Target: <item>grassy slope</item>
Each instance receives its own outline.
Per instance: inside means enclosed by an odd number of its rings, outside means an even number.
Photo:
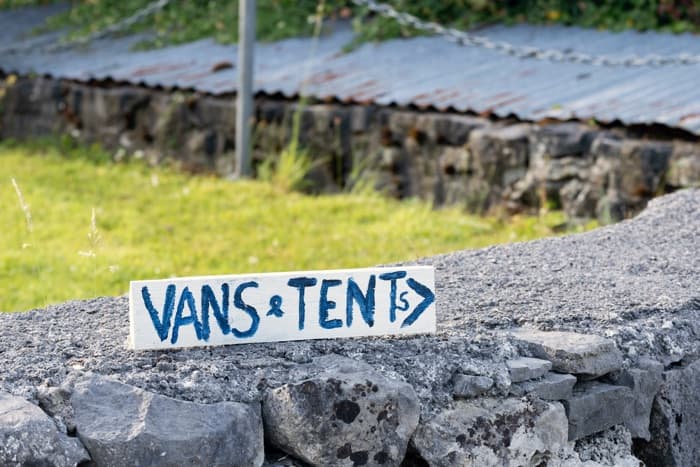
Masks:
[[[553,233],[548,226],[562,221],[562,215],[551,214],[543,218],[515,218],[506,223],[467,215],[453,209],[436,211],[419,202],[401,203],[376,196],[343,195],[314,197],[280,193],[264,182],[231,182],[209,177],[190,177],[164,168],[151,169],[137,163],[115,164],[63,157],[54,149],[32,149],[0,145],[0,283],[0,310],[15,311],[76,298],[125,293],[129,280],[203,274],[368,266],[461,249],[539,237]],[[28,231],[25,215],[10,179],[16,179],[32,217],[32,232]],[[95,207],[98,241],[90,241],[91,209]]]

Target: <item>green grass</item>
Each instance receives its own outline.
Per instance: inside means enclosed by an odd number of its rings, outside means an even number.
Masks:
[[[0,145],[0,284],[0,311],[18,311],[71,299],[126,293],[129,280],[192,275],[371,266],[455,250],[535,238],[553,234],[551,226],[563,222],[562,214],[552,213],[540,218],[517,217],[504,222],[494,218],[482,218],[464,214],[456,209],[434,210],[418,201],[400,202],[375,195],[350,194],[313,197],[295,193],[283,193],[266,183],[255,181],[232,182],[208,176],[189,176],[167,168],[150,168],[139,162],[119,163],[104,162],[108,155],[96,147],[65,152],[60,145],[30,147],[5,143]]]

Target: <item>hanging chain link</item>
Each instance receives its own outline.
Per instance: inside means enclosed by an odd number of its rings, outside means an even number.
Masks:
[[[58,48],[66,47],[70,47],[78,45],[84,45],[93,41],[101,39],[118,33],[126,30],[148,17],[160,11],[168,5],[171,0],[156,0],[132,15],[118,22],[84,37],[80,37],[72,41],[54,46]]]
[[[63,42],[56,43],[56,39],[52,37],[38,40],[17,46],[12,46],[5,48],[0,48],[0,54],[14,54],[32,51],[37,49],[48,52],[53,52],[87,44],[93,41],[101,39],[124,31],[148,17],[156,13],[164,8],[169,4],[171,0],[156,0],[132,15],[102,29],[94,32],[86,36]]]
[[[654,54],[642,56],[633,55],[627,56],[594,55],[580,52],[559,50],[517,45],[502,41],[494,41],[486,37],[472,34],[452,28],[446,27],[438,23],[422,20],[410,14],[398,11],[388,4],[375,2],[374,0],[351,0],[354,4],[366,8],[383,16],[392,18],[402,25],[439,35],[452,42],[467,46],[473,46],[488,49],[519,58],[529,58],[557,62],[566,62],[601,66],[622,67],[660,66],[665,65],[695,65],[700,64],[700,54],[691,54],[685,53],[664,56]]]
[[[700,65],[700,54],[683,53],[675,55],[659,55],[655,54],[640,56],[636,55],[624,56],[596,55],[573,51],[566,51],[518,45],[503,41],[494,41],[486,37],[447,27],[435,22],[425,21],[405,12],[399,12],[390,5],[372,0],[351,0],[354,4],[366,8],[383,16],[392,18],[402,25],[442,36],[449,41],[463,45],[479,47],[519,58],[529,58],[557,62],[565,62],[603,66],[622,67],[660,66],[665,65]],[[38,49],[52,52],[86,44],[118,33],[128,29],[139,22],[166,7],[172,0],[156,0],[127,18],[87,36],[74,39],[69,41],[56,43],[54,38],[39,40],[16,46],[0,48],[0,54],[16,54]]]

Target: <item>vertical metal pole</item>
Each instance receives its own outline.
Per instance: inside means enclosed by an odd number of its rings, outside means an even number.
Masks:
[[[253,106],[253,50],[255,39],[256,8],[255,0],[239,0],[239,32],[238,55],[238,85],[236,123],[236,151],[237,155],[236,166],[236,177],[246,177],[251,175],[251,163],[250,159],[251,143],[251,118]]]

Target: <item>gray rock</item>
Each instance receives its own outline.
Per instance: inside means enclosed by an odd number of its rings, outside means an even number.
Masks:
[[[641,140],[625,139],[603,132],[593,143],[590,150],[596,160],[591,169],[590,181],[593,190],[602,193],[597,208],[601,221],[620,220],[642,209],[648,200],[662,189],[662,183],[668,168],[673,147],[670,143]]]
[[[618,158],[621,151],[623,140],[623,135],[610,131],[604,131],[597,134],[593,140],[588,151],[590,156],[596,159],[608,159],[612,160]]]
[[[197,101],[197,112],[200,119],[201,126],[205,128],[215,128],[223,124],[232,124],[235,120],[235,101],[231,99],[220,99],[210,96],[201,96]],[[267,100],[260,102],[256,102],[256,108],[261,120],[268,122],[283,119],[284,108],[277,102]]]
[[[482,394],[490,389],[494,383],[493,379],[486,376],[465,375],[459,373],[454,376],[453,381],[454,386],[453,391],[453,395],[458,398],[468,398],[475,397]]]
[[[481,153],[485,151],[489,152],[493,150],[497,150],[498,154],[493,153],[486,159],[499,158],[502,156],[513,156],[515,160],[523,160],[528,152],[528,137],[533,127],[528,124],[517,124],[519,125],[499,126],[490,126],[482,128],[476,128],[470,133],[469,144],[471,149]]]
[[[572,122],[553,124],[540,127],[536,129],[530,135],[531,153],[533,157],[543,157],[556,158],[564,156],[579,156],[588,150],[596,133],[594,129],[586,125]]]
[[[542,181],[538,177],[539,173],[539,169],[528,168],[524,176],[513,182],[510,186],[505,188],[503,196],[507,203],[508,208],[513,212],[519,212],[531,207],[539,207],[542,201],[541,190]]]
[[[529,133],[529,158],[527,166],[528,171],[526,175],[519,178],[506,193],[511,208],[516,209],[518,205],[534,207],[562,207],[569,212],[581,211],[583,216],[591,216],[590,203],[582,203],[578,198],[585,200],[591,166],[593,159],[587,151],[595,132],[585,125],[574,123],[564,123],[537,127],[533,127]],[[561,192],[569,183],[581,181],[584,186],[569,185],[565,193]]]
[[[571,398],[563,401],[569,421],[569,440],[575,440],[625,422],[629,417],[632,393],[629,387],[606,384],[594,381],[580,383],[575,387]]]
[[[399,165],[403,164],[405,159],[404,152],[400,148],[392,147],[384,147],[381,152],[380,163],[380,168],[392,170],[397,169]]]
[[[75,426],[72,406],[70,403],[70,398],[76,381],[86,376],[81,372],[71,372],[58,387],[51,387],[42,385],[37,388],[37,398],[40,408],[50,416],[58,425],[63,427],[69,433],[75,433]]]
[[[473,156],[475,173],[484,179],[497,186],[504,186],[504,174],[509,170],[521,168],[525,168],[527,164],[529,151],[528,146],[528,135],[532,127],[527,124],[520,124],[502,127],[489,127],[473,129],[469,137],[469,150]]]
[[[670,143],[639,140],[625,140],[621,147],[619,171],[616,175],[615,180],[619,185],[614,187],[621,191],[625,197],[631,201],[643,199],[647,200],[658,193],[664,175],[668,168],[669,161],[673,148]]]
[[[455,146],[462,146],[468,141],[470,133],[476,129],[486,127],[491,125],[489,120],[483,118],[463,115],[456,115],[444,113],[430,113],[418,116],[418,127],[423,129],[431,139],[439,144],[447,144]]]
[[[549,403],[511,398],[505,400],[483,399],[472,402],[456,401],[454,409],[445,410],[426,422],[421,422],[412,442],[417,450],[430,466],[440,467],[469,466],[479,467],[513,465],[537,465],[558,459],[567,448],[567,422],[563,407],[558,403]]]
[[[95,462],[101,466],[115,466],[124,465],[143,466],[216,465],[261,466],[264,456],[262,420],[258,409],[249,405],[231,402],[223,402],[212,404],[200,404],[176,400],[97,376],[93,376],[76,384],[71,398],[78,435],[87,448]]]
[[[551,331],[541,331],[529,329],[520,329],[512,332],[516,342],[523,346],[526,352],[535,357],[546,359],[552,362],[552,370],[563,373],[571,373],[584,376],[596,377],[620,369],[622,365],[622,356],[612,340],[593,335],[569,332]]]
[[[611,374],[610,379],[612,383],[629,387],[632,392],[632,404],[629,416],[625,422],[625,426],[630,430],[632,436],[636,438],[641,438],[648,441],[650,437],[649,429],[652,406],[655,397],[662,383],[662,379],[663,365],[659,362],[647,360],[641,362],[642,368],[635,368],[623,370],[617,373]]]
[[[400,141],[407,137],[411,137],[420,134],[424,135],[433,142],[439,144],[446,144],[454,146],[461,146],[467,142],[470,133],[475,129],[489,126],[490,122],[486,119],[464,115],[453,115],[442,113],[419,113],[407,111],[393,111],[388,113],[387,120],[388,126],[395,141]]]
[[[413,388],[408,384],[386,378],[367,367],[349,359],[333,356],[319,359],[315,363],[324,369],[316,377],[295,383],[291,383],[269,391],[264,398],[263,409],[267,437],[275,446],[315,466],[372,465],[398,466],[404,458],[409,440],[419,421],[419,403]]]
[[[585,437],[576,441],[574,449],[583,463],[583,467],[598,467],[603,466],[626,467],[642,467],[645,465],[637,458],[631,454],[632,446],[632,437],[629,431],[623,425],[618,425],[591,436]]]
[[[563,187],[565,182],[572,180],[583,180],[587,182],[589,171],[591,164],[589,160],[573,157],[563,157],[554,159],[548,161],[537,168],[536,173],[538,180],[544,181],[544,186],[549,191],[555,188]]]
[[[519,385],[522,393],[531,394],[545,400],[562,400],[570,398],[572,395],[573,388],[577,381],[575,376],[567,374],[562,374],[550,372],[541,379],[536,381],[528,381]]]
[[[471,212],[483,212],[488,206],[490,202],[489,200],[495,193],[489,183],[481,179],[477,176],[465,178],[460,176],[444,176],[444,194],[443,198],[445,203],[458,202]]]
[[[294,459],[288,456],[271,461],[266,461],[261,467],[306,467],[309,465],[302,462]]]
[[[464,147],[457,147],[446,146],[442,150],[438,160],[441,171],[447,174],[466,174],[470,168],[470,152]]]
[[[0,391],[0,465],[9,467],[34,465],[41,466],[74,466],[81,462],[91,460],[89,455],[78,439],[68,437],[65,433],[59,432],[55,423],[40,408],[24,399]]]
[[[631,212],[629,206],[624,199],[621,194],[617,189],[609,189],[608,191],[597,199],[595,210],[598,221],[604,225],[623,220],[629,217]]]
[[[650,426],[651,438],[649,442],[638,440],[635,444],[635,452],[649,466],[661,465],[666,466],[680,467],[696,465],[700,456],[700,420],[697,415],[700,411],[700,359],[688,365],[680,366],[664,372],[663,377],[664,381],[653,405]]]
[[[572,219],[581,219],[590,217],[592,213],[595,213],[598,201],[598,193],[592,187],[590,183],[576,179],[573,179],[566,182],[559,191],[559,196],[562,208],[568,217]]]
[[[536,358],[523,357],[506,361],[506,364],[509,370],[511,381],[512,383],[522,382],[531,379],[538,378],[544,375],[552,368],[552,364],[550,361]]]
[[[645,145],[634,140],[628,140],[617,134],[605,132],[596,137],[591,147],[590,152],[595,162],[591,167],[588,179],[596,205],[596,215],[602,223],[609,223],[625,219],[642,208],[650,196],[651,185],[658,186],[665,162],[650,172],[651,168],[649,161],[656,161],[655,156],[647,154],[654,149],[645,150]],[[659,161],[668,160],[668,155],[661,154]],[[644,165],[644,168],[637,167],[638,164]]]
[[[673,188],[688,187],[700,187],[700,147],[698,144],[678,143],[674,145],[674,147],[669,163],[669,169],[665,179],[666,184]]]
[[[288,454],[278,450],[270,445],[265,447],[265,459],[262,467],[308,467],[308,464],[293,457]]]
[[[353,133],[364,132],[370,128],[371,124],[371,118],[375,110],[373,106],[367,105],[355,105],[350,108],[350,120],[351,124],[350,126]]]
[[[393,140],[396,142],[402,141],[407,136],[417,130],[418,114],[408,111],[400,111],[396,112],[392,112],[388,113],[388,127],[392,135]]]

